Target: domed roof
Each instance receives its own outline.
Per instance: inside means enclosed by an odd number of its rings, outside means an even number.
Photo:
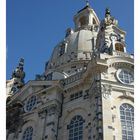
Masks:
[[[59,43],[55,47],[53,52],[46,69],[46,74],[52,72],[56,71],[61,72],[65,72],[72,67],[74,67],[71,65],[75,64],[78,67],[76,63],[80,63],[84,61],[86,61],[86,63],[90,60],[92,55],[93,49],[95,47],[96,39],[99,27],[99,20],[94,11],[94,10],[87,6],[87,7],[79,11],[74,17],[75,26],[75,30],[69,29],[71,28],[67,29],[67,30],[65,38]],[[81,67],[83,67],[79,65],[79,69]]]
[[[49,62],[49,65],[54,66],[54,65],[56,66],[60,65],[65,64],[71,61],[88,60],[92,59],[91,58],[91,55],[93,51],[94,44],[94,37],[98,34],[95,32],[93,32],[89,30],[85,30],[83,29],[79,31],[77,31],[73,33],[67,37],[55,47],[53,53]]]

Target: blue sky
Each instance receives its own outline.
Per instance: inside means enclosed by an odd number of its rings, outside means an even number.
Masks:
[[[61,0],[57,1],[51,0],[7,0],[7,4],[6,8],[7,16],[6,15],[7,21],[7,32],[6,30],[7,36],[6,42],[7,52],[7,56],[6,60],[7,62],[6,79],[10,79],[12,71],[16,68],[20,57],[23,57],[25,60],[25,69],[26,75],[25,82],[31,79],[33,80],[36,74],[43,74],[45,66],[45,62],[49,59],[54,48],[56,44],[64,38],[65,34],[65,30],[69,27],[74,28],[73,17],[77,12],[85,6],[85,0]],[[100,20],[104,18],[105,8],[109,7],[113,16],[119,21],[119,26],[127,32],[126,39],[127,48],[128,52],[133,53],[134,49],[134,22],[133,24],[134,18],[134,7],[133,0],[90,0],[90,5],[92,6]]]

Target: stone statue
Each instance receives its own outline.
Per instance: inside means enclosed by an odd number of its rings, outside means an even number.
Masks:
[[[111,13],[109,9],[110,8],[106,8],[105,13],[105,17],[103,21],[101,23],[101,28],[104,28],[111,25],[116,25],[117,26],[118,25],[118,21],[112,16],[111,17]]]
[[[6,87],[7,85],[7,95],[9,96],[10,94],[10,96],[16,92],[21,88],[24,86],[24,80],[25,76],[24,67],[24,60],[22,57],[19,62],[17,67],[16,68],[12,73],[11,80],[8,81]]]

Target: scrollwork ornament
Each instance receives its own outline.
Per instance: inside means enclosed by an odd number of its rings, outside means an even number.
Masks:
[[[46,108],[38,112],[38,116],[43,119],[44,118],[46,117],[47,113],[47,109]]]
[[[106,99],[108,99],[110,97],[111,93],[111,85],[101,85],[101,89],[103,97]]]

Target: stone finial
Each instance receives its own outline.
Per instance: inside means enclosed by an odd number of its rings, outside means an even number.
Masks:
[[[8,81],[6,85],[7,87],[7,94],[8,96],[12,96],[14,94],[21,88],[24,86],[24,80],[25,76],[24,67],[24,60],[22,57],[19,62],[17,67],[16,68],[12,73],[12,77],[11,80]]]
[[[113,25],[117,26],[118,25],[118,21],[112,16],[111,15],[110,9],[108,8],[106,8],[105,13],[105,17],[103,21],[101,23],[101,27],[105,27],[108,26]]]
[[[111,16],[111,13],[109,8],[106,8],[105,13],[105,17],[110,16]]]
[[[89,0],[86,0],[86,6],[89,6]]]
[[[18,65],[15,70],[14,70],[12,74],[12,78],[17,78],[22,80],[20,81],[23,81],[25,77],[25,72],[23,71],[24,69],[24,59],[22,58],[21,57]]]

